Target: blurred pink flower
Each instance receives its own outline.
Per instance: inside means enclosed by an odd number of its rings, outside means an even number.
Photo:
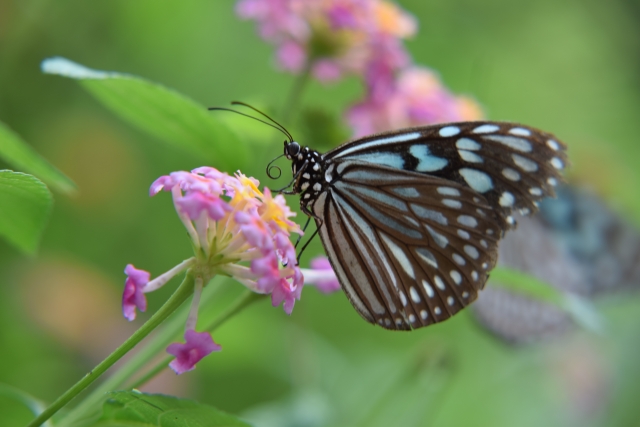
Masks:
[[[310,269],[304,271],[304,275],[305,285],[314,285],[321,293],[331,293],[340,290],[341,288],[340,284],[327,257],[321,256],[313,259],[310,264]]]
[[[390,77],[388,71],[378,71],[379,75],[368,80],[367,85],[368,91],[365,99],[351,108],[347,113],[347,119],[353,130],[355,137],[386,131],[415,126],[457,121],[476,120],[481,119],[483,114],[479,105],[469,98],[454,95],[444,86],[437,75],[426,67],[414,67],[404,69],[394,77]]]
[[[221,350],[221,346],[215,343],[209,332],[203,332],[199,333],[194,330],[187,330],[184,335],[185,339],[185,343],[174,343],[168,346],[166,351],[176,357],[169,365],[178,375],[194,369],[197,362],[212,352]]]
[[[242,0],[237,3],[236,11],[240,17],[256,21],[259,33],[264,39],[276,45],[278,65],[284,70],[299,74],[307,64],[313,76],[322,82],[335,81],[345,74],[364,75],[373,62],[384,63],[390,68],[395,69],[406,62],[398,59],[408,57],[400,40],[412,36],[416,30],[416,20],[393,3],[385,0]]]

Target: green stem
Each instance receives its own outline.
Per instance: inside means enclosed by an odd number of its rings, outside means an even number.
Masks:
[[[192,274],[188,273],[181,284],[165,304],[138,330],[118,348],[74,385],[63,394],[26,427],[39,427],[99,377],[159,325],[183,303],[193,292],[194,279]]]
[[[300,75],[297,77],[289,95],[283,111],[283,120],[285,124],[289,122],[295,109],[300,102],[302,94],[310,75],[313,62],[310,58],[306,63]]]
[[[224,311],[210,321],[204,329],[212,332],[228,320],[253,303],[262,299],[264,299],[265,295],[257,294],[251,291],[247,290],[231,305]],[[167,357],[158,363],[148,372],[128,388],[136,389],[140,387],[164,370],[172,359],[172,357]]]
[[[116,372],[97,387],[75,407],[56,423],[58,427],[73,426],[80,418],[90,416],[90,410],[100,410],[97,406],[108,392],[122,388],[125,383],[138,372],[155,356],[159,353],[173,340],[184,332],[184,320],[188,315],[189,307],[185,307],[177,315],[146,343],[144,347],[121,366]],[[205,288],[202,304],[207,304],[221,289],[219,285],[211,283]]]

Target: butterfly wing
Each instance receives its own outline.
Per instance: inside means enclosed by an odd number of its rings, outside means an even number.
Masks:
[[[414,172],[359,161],[335,160],[331,185],[315,199],[311,207],[313,214],[323,222],[318,224],[320,236],[336,274],[351,303],[366,320],[389,329],[407,330],[424,326],[447,319],[473,301],[487,280],[487,272],[495,265],[497,258],[497,243],[505,226],[504,219],[492,209],[486,199],[471,189],[458,183]]]
[[[555,195],[554,188],[562,179],[560,172],[567,164],[565,145],[552,135],[524,125],[502,122],[462,122],[416,128],[370,136],[343,145],[325,154],[322,159],[328,164],[335,161],[350,160],[367,162],[382,166],[422,173],[454,181],[483,195],[490,205],[513,225],[513,220],[509,215],[512,209],[517,209],[526,214],[537,211],[537,202],[543,198]]]

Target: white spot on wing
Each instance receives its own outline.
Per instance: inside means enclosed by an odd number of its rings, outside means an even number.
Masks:
[[[434,312],[436,315],[440,315],[441,314],[441,310],[440,307],[435,307]]]
[[[479,251],[474,247],[470,245],[465,245],[464,248],[465,253],[474,259],[478,259],[479,257]]]
[[[447,206],[451,208],[459,209],[462,208],[462,204],[460,201],[451,199],[443,199],[442,202],[445,206]]]
[[[421,318],[424,320],[426,320],[428,316],[428,314],[426,310],[421,310],[420,313]]]
[[[434,278],[434,282],[439,289],[444,290],[446,289],[445,285],[442,279],[437,275],[435,275]]]
[[[559,170],[563,169],[564,165],[562,161],[562,160],[557,157],[553,157],[550,162],[553,167]]]
[[[468,215],[462,215],[458,216],[457,220],[460,224],[473,228],[475,228],[478,224],[477,220],[473,217]]]
[[[467,231],[460,229],[458,229],[457,232],[458,236],[466,240],[470,239],[470,235]]]
[[[549,140],[548,139],[547,144],[551,149],[555,151],[559,150],[560,147],[558,143],[554,140]]]
[[[529,189],[529,193],[535,196],[541,196],[542,194],[542,189],[541,189],[537,187],[533,187]]]
[[[424,281],[423,279],[422,284],[429,298],[433,298],[435,294],[433,289],[429,283],[425,280]]]
[[[518,155],[513,153],[512,157],[516,165],[523,170],[529,172],[534,172],[538,170],[538,165],[533,161],[524,157]]]
[[[457,264],[461,266],[464,266],[466,263],[465,259],[463,257],[456,253],[452,253],[452,258],[456,263]]]
[[[460,129],[458,127],[454,126],[448,126],[441,128],[439,131],[439,135],[443,137],[450,137],[456,135],[460,133]]]
[[[513,169],[509,168],[504,168],[502,171],[502,175],[506,177],[508,179],[512,181],[516,181],[520,180],[521,177],[519,173]]]
[[[481,146],[477,141],[467,138],[461,138],[457,140],[456,144],[456,148],[463,150],[474,150],[472,151],[478,150],[482,147]]]
[[[472,163],[482,163],[483,161],[482,157],[473,152],[464,150],[458,150],[458,152],[460,156],[464,161]]]
[[[493,188],[493,184],[491,178],[485,173],[475,169],[465,168],[458,170],[469,186],[474,190],[480,193],[487,192]]]
[[[429,148],[425,145],[414,145],[409,150],[410,154],[416,158],[419,162],[415,169],[416,171],[423,172],[431,172],[439,170],[443,168],[448,164],[448,160],[443,158],[437,157],[430,154]]]
[[[412,301],[416,303],[420,303],[421,301],[421,299],[419,293],[414,286],[410,287],[410,294]]]
[[[491,135],[489,136],[484,136],[483,138],[502,144],[512,149],[524,152],[528,152],[532,151],[532,146],[530,142],[525,139],[512,136],[496,135]]]
[[[447,296],[447,303],[449,306],[453,306],[454,302],[454,301],[453,297],[449,296],[448,298]]]
[[[401,196],[414,198],[420,196],[420,193],[415,188],[409,187],[396,187],[392,189],[395,193]]]
[[[515,201],[515,198],[512,193],[506,191],[501,194],[501,196],[499,200],[499,204],[504,207],[509,207],[513,205]]]
[[[406,297],[404,293],[405,292],[399,291],[399,296],[403,307],[406,307],[408,302]]]
[[[450,273],[451,278],[453,279],[456,285],[460,285],[462,281],[462,277],[460,273],[459,272],[455,270],[451,270]]]
[[[518,128],[513,128],[508,131],[508,133],[515,135],[524,136],[529,136],[531,135],[531,131],[527,129],[516,127]]]
[[[490,133],[498,131],[500,129],[499,126],[491,124],[485,124],[475,128],[472,132],[477,134],[486,133]]]
[[[461,195],[458,189],[450,187],[437,187],[437,192],[442,195],[455,196],[457,197]]]

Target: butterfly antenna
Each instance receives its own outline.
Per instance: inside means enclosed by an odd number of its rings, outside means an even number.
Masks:
[[[240,105],[249,108],[254,111],[265,117],[275,124],[279,126],[289,137],[291,141],[293,141],[293,137],[292,136],[283,125],[282,125],[271,117],[265,113],[250,105],[243,102],[238,101],[234,101],[230,104],[235,105]]]
[[[267,174],[270,179],[278,179],[282,175],[282,171],[280,167],[276,165],[277,166],[272,166],[273,163],[280,158],[284,156],[284,154],[281,154],[268,163],[266,171]],[[273,169],[277,170],[277,176],[272,174],[271,170]]]
[[[211,107],[207,109],[210,111],[226,111],[231,112],[253,119],[258,121],[282,132],[289,140],[290,143],[293,139],[290,134],[290,133],[280,127],[274,125],[261,119],[232,109],[223,107]]]

